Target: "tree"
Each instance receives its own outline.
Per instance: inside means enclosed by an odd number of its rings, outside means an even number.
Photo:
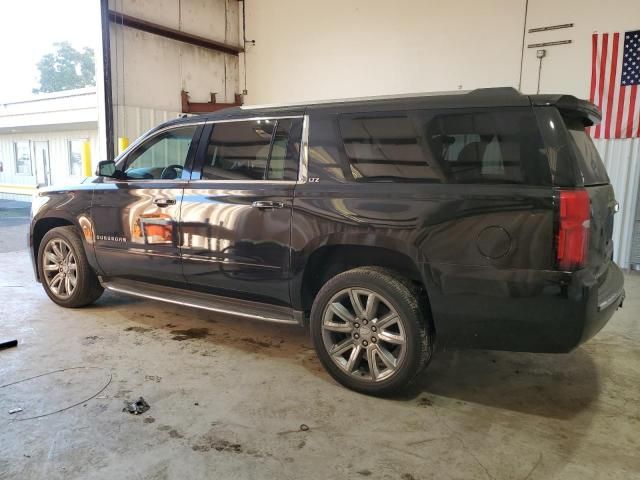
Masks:
[[[81,51],[77,50],[68,42],[53,43],[56,50],[52,53],[45,54],[37,64],[37,67],[40,73],[40,87],[32,89],[33,93],[42,93],[55,92],[72,89],[81,88],[86,86],[95,85],[95,66],[94,53],[93,49],[86,47]]]

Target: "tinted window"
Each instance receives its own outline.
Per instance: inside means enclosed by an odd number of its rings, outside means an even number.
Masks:
[[[345,151],[355,180],[366,181],[403,181],[463,183],[520,183],[531,179],[530,171],[546,165],[541,142],[532,112],[528,109],[506,109],[502,111],[415,111],[409,112],[342,116],[339,122]]]
[[[127,179],[173,179],[180,178],[187,159],[192,140],[197,126],[189,126],[173,129],[158,135],[148,140],[127,156],[125,174]]]
[[[386,115],[346,116],[341,117],[339,123],[345,151],[354,180],[383,181],[405,181],[409,180],[438,181],[442,178],[437,169],[433,169],[434,164],[428,147],[424,142],[424,136],[420,134],[421,124],[420,119],[406,114],[384,114]]]
[[[583,177],[584,185],[609,184],[609,179],[605,167],[600,156],[591,139],[587,133],[581,120],[579,119],[564,119],[573,142],[575,152],[577,157],[579,169]]]
[[[443,167],[450,182],[455,183],[520,183],[524,181],[523,163],[525,158],[530,157],[530,161],[535,161],[541,150],[536,150],[529,135],[533,135],[538,138],[537,133],[523,128],[519,113],[503,111],[505,112],[469,112],[437,114],[430,120],[427,129],[428,140],[434,150],[434,154],[443,161]]]
[[[300,155],[300,142],[302,131],[302,119],[283,119],[278,121],[277,129],[274,138],[269,161],[267,177],[270,180],[296,180],[298,175],[298,167]]]
[[[283,119],[279,120],[264,120],[229,122],[223,122],[214,125],[208,144],[201,178],[212,180],[295,180],[297,176],[301,130],[301,119]]]
[[[339,134],[337,115],[320,113],[316,114],[314,113],[309,131],[308,166],[308,176],[311,178],[317,178],[324,183],[326,181],[344,183],[353,179],[351,172],[347,172],[347,162],[343,161],[344,146]]]

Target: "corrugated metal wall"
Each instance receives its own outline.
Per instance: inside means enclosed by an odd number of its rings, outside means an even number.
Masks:
[[[640,138],[632,139],[616,139],[612,140],[596,139],[594,142],[606,166],[620,206],[619,212],[615,218],[613,237],[614,243],[614,260],[623,268],[630,268],[630,264],[640,264],[640,218],[637,214],[640,177]],[[636,237],[634,246],[634,236]]]
[[[152,128],[166,121],[178,118],[181,112],[138,107],[134,106],[122,106],[116,105],[114,108],[114,118],[118,127],[114,141],[117,146],[118,131],[121,135],[126,134],[131,144],[138,138]]]

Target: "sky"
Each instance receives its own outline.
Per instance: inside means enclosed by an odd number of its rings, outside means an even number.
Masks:
[[[43,55],[52,51],[54,42],[69,41],[77,50],[87,46],[95,50],[100,36],[99,13],[99,0],[0,0],[0,102],[33,96],[31,90],[39,86],[39,77],[36,65]]]

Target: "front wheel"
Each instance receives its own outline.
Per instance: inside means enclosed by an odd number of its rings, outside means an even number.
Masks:
[[[53,228],[45,234],[40,244],[38,254],[38,262],[39,276],[46,293],[56,304],[70,308],[81,307],[92,303],[102,295],[103,289],[87,260],[82,242],[73,227],[69,226]]]
[[[339,274],[327,282],[316,296],[311,313],[311,333],[316,351],[324,367],[338,382],[353,390],[374,395],[385,395],[396,393],[408,385],[415,376],[422,371],[431,356],[432,346],[426,309],[416,289],[410,282],[386,269],[367,267],[361,267]]]

